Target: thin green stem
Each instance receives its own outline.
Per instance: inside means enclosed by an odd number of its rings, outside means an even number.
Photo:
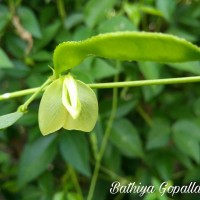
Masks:
[[[137,108],[137,110],[141,116],[142,116],[146,123],[150,126],[152,126],[152,122],[153,123],[149,115],[145,112],[143,108],[139,105]]]
[[[111,171],[105,167],[103,166],[100,167],[100,168],[102,172],[103,172],[110,177],[111,177],[111,180],[115,180],[116,182],[116,180],[120,182],[123,182],[125,185],[125,183],[129,183],[131,181],[126,178],[120,176],[112,171]]]
[[[123,199],[124,195],[123,193],[119,194],[118,194],[116,198],[113,200],[119,200]]]
[[[36,92],[39,88],[39,87],[35,88],[34,88],[22,90],[14,92],[9,93],[5,93],[1,95],[0,96],[0,100],[5,100],[17,97],[28,95]]]
[[[105,83],[87,84],[92,88],[96,89],[111,88],[130,87],[136,87],[143,86],[156,85],[173,84],[185,83],[196,82],[200,82],[200,76],[193,76],[195,77],[191,77],[175,78],[159,79],[151,80],[147,80],[133,81],[119,82]]]
[[[64,20],[66,16],[65,6],[63,0],[57,0],[57,5],[58,11],[63,22],[64,22]]]
[[[52,80],[50,79],[48,79],[45,83],[40,86],[35,92],[36,93],[32,93],[34,94],[30,96],[32,97],[28,98],[28,99],[24,104],[19,107],[19,110],[23,112],[25,112],[27,109],[29,105],[36,97]]]
[[[101,161],[103,157],[103,155],[105,151],[108,140],[110,135],[113,122],[116,114],[117,108],[118,93],[118,89],[114,87],[113,92],[112,108],[111,113],[108,122],[103,139],[100,150],[97,156],[97,157],[93,174],[89,191],[87,200],[92,200],[96,184],[100,168],[101,164]],[[115,76],[114,82],[118,80],[118,76]]]
[[[83,196],[80,185],[79,184],[78,180],[77,175],[74,169],[70,164],[68,167],[70,175],[71,175],[71,178],[75,187],[75,188],[81,199],[82,200],[84,199]]]
[[[156,85],[175,84],[187,83],[196,82],[200,82],[200,76],[195,76],[191,77],[173,78],[162,79],[148,80],[132,81],[120,82],[102,83],[88,84],[88,86],[94,89],[112,88],[129,87],[136,87],[143,86]],[[38,87],[36,88],[28,89],[10,93],[7,93],[0,95],[0,100],[5,100],[13,98],[30,94],[34,93],[39,89]]]
[[[93,133],[92,132],[89,136],[92,149],[94,158],[96,159],[94,160],[97,160],[98,154],[98,144],[96,135]]]
[[[9,0],[8,2],[10,11],[12,16],[14,15],[15,11],[15,2],[13,0]]]

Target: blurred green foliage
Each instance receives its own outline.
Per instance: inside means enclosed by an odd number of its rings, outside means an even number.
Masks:
[[[200,0],[137,0],[133,1],[123,0],[56,0],[31,1],[9,0],[0,2],[0,94],[39,86],[51,75],[52,57],[53,50],[60,42],[85,39],[99,33],[118,31],[142,31],[170,33],[184,38],[200,46]],[[93,199],[97,200],[116,199],[139,199],[138,194],[109,194],[109,189],[113,181],[120,181],[124,183],[135,182],[139,184],[159,186],[162,182],[167,181],[174,185],[184,185],[193,181],[200,182],[200,92],[198,83],[162,86],[152,86],[137,88],[124,88],[119,90],[117,111],[101,166],[100,172]],[[49,136],[42,137],[38,127],[38,114],[39,99],[32,103],[28,112],[13,126],[0,131],[0,200],[78,200],[87,196],[97,153],[100,147],[110,114],[113,95],[111,89],[102,89],[96,91],[100,105],[98,122],[93,132],[89,134],[84,134],[80,132],[62,130]],[[200,62],[194,62],[179,64],[163,64],[148,62],[122,62],[120,69],[116,67],[116,61],[90,57],[71,71],[77,78],[87,83],[102,82],[112,82],[117,75],[120,81],[188,76],[193,75],[200,75]],[[18,106],[24,102],[27,96],[0,102],[0,115],[14,112]],[[147,200],[184,199],[199,199],[199,194],[178,194],[173,197],[167,194],[161,197],[159,193],[153,193],[141,198]]]

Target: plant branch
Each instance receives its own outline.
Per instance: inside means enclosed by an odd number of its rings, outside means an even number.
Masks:
[[[71,165],[68,165],[68,169],[72,179],[74,186],[76,190],[79,195],[80,199],[83,200],[84,199],[83,196],[81,188],[79,184],[78,178],[76,173],[74,169]]]
[[[101,83],[89,84],[88,85],[88,86],[94,89],[114,88],[127,87],[136,87],[143,86],[156,85],[175,84],[187,83],[196,82],[200,82],[200,76],[194,76],[190,77],[174,78],[161,79],[149,80],[130,81],[122,82]],[[0,95],[0,100],[5,100],[13,98],[30,94],[34,93],[40,88],[38,87],[36,88],[22,90],[15,92],[7,93]]]
[[[14,92],[9,93],[5,93],[1,95],[0,96],[0,100],[5,100],[17,97],[28,95],[36,92],[39,88],[39,87],[35,88],[34,88],[22,90]]]
[[[111,88],[130,87],[136,87],[143,86],[156,85],[173,84],[187,83],[194,82],[200,82],[200,76],[194,76],[192,77],[187,77],[175,78],[159,79],[147,80],[133,81],[117,82],[105,83],[87,84],[92,88],[96,89]]]
[[[117,110],[118,90],[117,88],[113,88],[113,93],[112,108],[110,116],[108,120],[108,121],[105,132],[101,146],[100,150],[99,151],[97,156],[94,170],[93,174],[89,191],[88,195],[87,200],[92,200],[98,176],[101,164],[101,161],[103,157],[106,147],[111,131],[111,130],[116,113]],[[117,74],[114,78],[114,81],[118,81],[118,75]],[[118,68],[119,66],[119,62],[117,66]]]
[[[29,105],[36,97],[52,80],[51,79],[47,79],[47,81],[38,88],[37,89],[34,94],[30,96],[32,97],[28,98],[28,99],[25,103],[20,106],[19,106],[18,110],[23,111],[21,112],[26,112]]]
[[[149,126],[152,126],[153,123],[149,115],[145,112],[143,108],[139,105],[140,106],[136,106],[138,107],[136,108],[138,112]]]

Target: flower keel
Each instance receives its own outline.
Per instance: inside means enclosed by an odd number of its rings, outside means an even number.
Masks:
[[[64,78],[63,84],[62,97],[62,102],[65,107],[72,117],[74,119],[75,119],[79,116],[81,109],[81,104],[78,98],[77,89],[77,84],[73,77],[69,74]]]

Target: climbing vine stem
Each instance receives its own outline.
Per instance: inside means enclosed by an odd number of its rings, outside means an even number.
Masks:
[[[107,88],[112,88],[129,87],[136,87],[143,86],[156,85],[173,84],[185,83],[196,82],[200,82],[200,76],[194,76],[192,77],[188,77],[176,78],[158,79],[152,80],[148,80],[130,81],[120,82],[102,83],[90,84],[88,85],[92,88],[100,89]]]
[[[175,84],[185,83],[196,82],[200,82],[200,76],[193,76],[191,77],[172,78],[163,79],[147,80],[132,81],[120,82],[102,83],[100,83],[88,84],[88,86],[94,89],[112,88],[129,87],[136,87],[143,86],[156,85]],[[0,100],[4,100],[13,98],[30,94],[37,92],[37,91],[40,92],[45,89],[44,88],[44,87],[38,91],[39,88],[38,87],[36,88],[29,89],[17,91],[15,92],[7,93],[0,95]],[[48,82],[50,81],[52,80],[48,80]]]
[[[112,108],[111,112],[106,128],[102,142],[101,147],[97,155],[96,161],[92,178],[89,191],[87,200],[92,200],[98,176],[101,164],[101,161],[106,148],[107,143],[111,132],[111,130],[115,116],[116,116],[117,107],[118,97],[118,88],[114,87],[116,88],[113,88],[113,93]],[[114,78],[114,82],[117,82],[118,80],[118,76],[117,74]],[[120,65],[120,62],[117,62],[117,66],[119,69]]]
[[[47,79],[47,81],[45,83],[40,86],[42,87],[37,88],[37,89],[23,105],[19,106],[19,110],[23,112],[27,112],[26,111],[29,105],[37,96],[48,84],[51,84],[49,83],[53,81],[51,79]]]

